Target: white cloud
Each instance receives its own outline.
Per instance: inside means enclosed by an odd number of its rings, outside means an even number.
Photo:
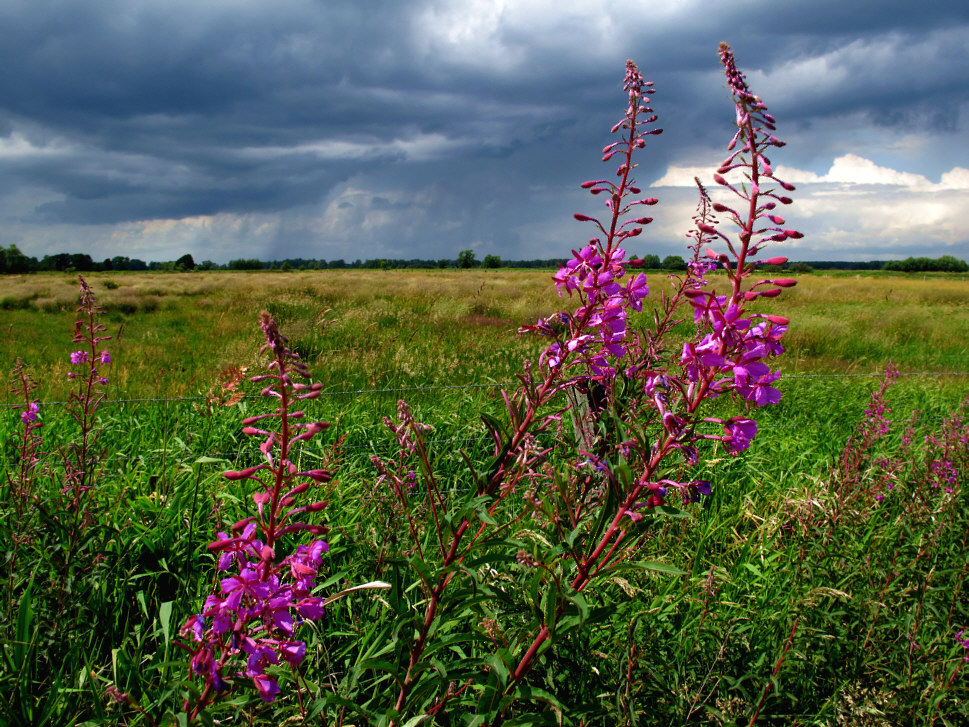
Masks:
[[[247,147],[241,150],[242,155],[259,159],[268,159],[303,154],[310,154],[325,160],[352,160],[384,155],[400,155],[411,161],[424,161],[442,158],[460,148],[467,146],[469,142],[451,138],[439,133],[417,134],[410,137],[387,140],[377,139],[355,139],[351,140],[327,139],[291,146],[277,146]]]
[[[969,215],[969,169],[954,167],[934,182],[924,176],[877,165],[873,161],[854,154],[836,157],[825,174],[781,166],[776,169],[779,178],[797,185],[793,205],[782,212],[788,223],[806,234],[802,240],[790,240],[782,244],[789,256],[802,259],[869,259],[918,254],[917,248],[934,250],[933,256],[958,245],[963,246],[953,252],[963,255],[967,237],[964,221]],[[679,201],[698,176],[705,183],[714,199],[731,205],[731,195],[713,182],[714,168],[693,166],[671,166],[651,187],[666,187],[680,206],[678,217],[685,218],[690,203]],[[736,170],[731,173],[732,181],[741,181]]]
[[[781,165],[776,168],[776,175],[785,181],[796,184],[881,185],[906,188],[912,191],[928,192],[963,189],[969,190],[969,169],[956,167],[942,174],[939,183],[933,183],[925,176],[880,166],[868,159],[850,153],[835,158],[828,172],[822,175],[813,172]],[[708,166],[678,166],[672,165],[661,178],[652,183],[651,187],[693,187],[696,176],[705,184],[712,185],[715,168]],[[740,170],[733,170],[731,177],[740,181]]]
[[[9,160],[33,158],[47,156],[63,155],[74,152],[76,148],[61,139],[56,139],[44,144],[37,144],[30,140],[26,135],[19,131],[13,131],[8,137],[0,137],[0,160]]]
[[[509,73],[519,70],[537,58],[547,58],[549,54],[574,60],[610,57],[619,43],[625,38],[643,32],[655,33],[662,27],[676,28],[686,21],[693,22],[702,3],[698,0],[681,0],[651,3],[648,16],[643,14],[641,1],[637,0],[443,0],[431,4],[414,18],[413,33],[417,47],[433,58],[486,67],[493,72]]]

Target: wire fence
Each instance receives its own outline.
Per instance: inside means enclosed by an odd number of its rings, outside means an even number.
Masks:
[[[113,465],[164,462],[177,466],[194,464],[201,457],[230,462],[249,455],[247,450],[235,449],[231,451],[218,450],[193,451],[190,444],[165,442],[159,448],[135,453],[117,452],[102,459],[104,465]],[[320,397],[354,396],[358,397],[419,392],[477,389],[497,389],[515,387],[517,382],[418,386],[342,390],[321,392]],[[178,397],[153,397],[104,399],[101,404],[160,404],[165,406],[204,403],[210,400],[206,395]],[[881,378],[885,373],[873,372],[869,373],[826,373],[785,375],[780,381],[804,380]],[[429,444],[436,446],[472,447],[492,440],[486,432],[472,436],[440,437],[427,440]],[[392,437],[387,442],[375,441],[360,444],[344,443],[340,450],[379,453],[382,445],[393,447]],[[900,372],[902,377],[969,377],[969,372],[929,372]],[[789,430],[804,427],[804,422],[786,423],[773,423],[758,421],[760,430]],[[844,428],[844,422],[814,420],[810,426],[826,428]],[[941,421],[943,417],[910,417],[904,421],[915,423]],[[63,458],[55,456],[42,457],[38,461],[55,466],[63,464]],[[202,438],[198,431],[185,430],[180,433],[193,441]],[[67,401],[38,402],[41,407],[61,406],[68,405]],[[260,400],[266,398],[257,394],[250,394],[239,399]],[[2,404],[4,408],[23,407],[23,404]],[[710,424],[711,432],[718,425]]]
[[[476,384],[434,385],[326,391],[319,392],[321,397],[344,396],[356,396],[399,393],[468,389],[506,389],[518,386],[517,382],[493,382]],[[204,402],[211,398],[201,394],[200,395],[179,397],[104,398],[101,404]],[[794,379],[834,379],[857,378],[879,378],[885,375],[882,371],[868,373],[829,373],[807,374],[788,374],[781,376],[780,383]],[[969,377],[969,372],[933,372],[900,372],[898,376],[909,377]],[[62,406],[70,403],[64,400],[38,401],[39,406]],[[23,407],[23,403],[0,404],[2,408],[12,408]],[[265,398],[257,394],[248,394],[240,398],[256,400]]]

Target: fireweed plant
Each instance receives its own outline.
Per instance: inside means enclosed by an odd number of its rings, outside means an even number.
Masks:
[[[324,500],[297,505],[298,498],[331,477],[325,469],[299,470],[294,462],[298,445],[316,436],[329,425],[322,422],[302,422],[305,412],[292,410],[294,403],[317,398],[323,385],[295,381],[309,378],[309,370],[288,347],[273,318],[264,311],[259,320],[266,343],[262,349],[270,355],[269,373],[251,377],[250,381],[265,384],[261,395],[277,399],[275,411],[243,419],[243,434],[264,439],[259,448],[266,462],[241,470],[223,474],[231,482],[254,483],[256,491],[251,495],[257,513],[234,524],[207,548],[217,556],[217,569],[225,575],[219,579],[217,590],[206,598],[203,610],[188,619],[180,632],[191,641],[181,646],[191,653],[191,672],[202,680],[201,692],[183,707],[193,721],[205,708],[230,691],[240,681],[250,680],[263,701],[272,702],[280,691],[275,667],[286,665],[298,679],[298,669],[306,654],[306,643],[297,638],[300,624],[323,617],[324,599],[313,594],[317,574],[329,545],[319,538],[296,546],[291,554],[278,558],[285,535],[305,532],[316,538],[327,531],[322,525],[305,522],[301,519],[326,507]]]
[[[40,409],[40,400],[32,396],[37,387],[23,360],[19,358],[11,374],[14,386],[9,390],[24,403],[14,408],[19,411],[20,423],[19,435],[16,444],[17,466],[16,470],[6,472],[8,491],[14,503],[18,523],[23,516],[25,508],[33,496],[36,482],[39,474],[39,455],[42,444],[41,430],[43,423],[39,417]]]
[[[74,514],[74,526],[72,532],[77,533],[88,523],[87,493],[94,487],[101,468],[102,453],[98,448],[99,428],[97,424],[97,413],[109,381],[101,369],[111,363],[110,353],[102,344],[112,338],[103,334],[107,327],[98,319],[103,312],[97,303],[93,291],[83,277],[79,275],[80,293],[79,317],[76,321],[72,341],[78,348],[69,355],[71,369],[67,375],[77,386],[69,395],[67,410],[79,427],[79,435],[64,451],[64,482],[61,493],[68,498],[67,509]]]
[[[595,587],[641,558],[654,518],[680,514],[676,508],[710,493],[710,483],[688,476],[711,444],[738,455],[757,435],[757,423],[747,415],[724,418],[705,415],[708,402],[730,394],[751,408],[776,403],[780,397],[769,361],[780,353],[788,319],[750,310],[760,298],[775,298],[793,279],[750,279],[762,263],[783,264],[785,258],[755,259],[769,245],[800,236],[775,211],[792,200],[782,194],[794,187],[776,178],[768,152],[784,144],[774,136],[775,121],[736,68],[730,47],[721,45],[720,55],[736,112],[737,129],[714,179],[735,202],[713,202],[702,187],[687,274],[674,278],[651,329],[637,330],[631,323],[649,292],[645,275],[634,271],[623,246],[652,221],[640,211],[658,201],[642,194],[633,177],[634,156],[659,129],[649,102],[654,90],[631,61],[627,63],[624,89],[629,100],[624,117],[611,128],[621,138],[603,148],[603,161],[619,161],[615,180],[595,179],[581,186],[605,201],[606,216],[574,215],[594,227],[595,235],[553,277],[559,292],[578,301],[576,310],[554,314],[520,330],[549,339],[537,368],[526,364],[518,391],[503,394],[509,422],[483,417],[494,444],[491,460],[482,468],[467,461],[474,487],[463,499],[437,477],[424,425],[401,403],[399,422],[388,422],[399,443],[398,456],[377,466],[400,502],[412,543],[406,564],[418,578],[419,598],[398,572],[391,605],[409,625],[392,644],[398,668],[384,656],[374,670],[391,674],[397,695],[391,704],[365,714],[394,726],[420,715],[473,707],[477,723],[499,724],[508,717],[524,718],[517,701],[557,703],[557,699],[527,680],[553,643],[572,636],[594,616]],[[440,661],[441,649],[451,644],[455,620],[467,617],[469,607],[481,622],[480,639],[497,649],[486,660],[487,675]],[[686,318],[693,322],[695,334],[672,351],[673,329]],[[729,289],[718,294],[705,276],[718,267],[724,271]],[[578,431],[570,438],[562,418],[570,406]],[[524,594],[525,607],[513,605],[508,588]],[[430,514],[423,522],[408,515],[425,506]],[[495,570],[499,562],[509,562],[508,574]]]

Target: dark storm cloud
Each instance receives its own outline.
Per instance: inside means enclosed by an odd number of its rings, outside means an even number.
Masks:
[[[793,140],[784,162],[823,173],[842,145],[876,127],[886,134],[923,133],[928,141],[916,171],[927,174],[969,164],[964,141],[948,153],[932,139],[965,136],[969,85],[964,76],[969,50],[969,11],[954,3],[754,1],[655,4],[562,2],[313,2],[309,0],[199,2],[105,0],[7,1],[0,12],[0,198],[21,189],[44,190],[34,205],[16,213],[23,245],[44,225],[105,225],[223,215],[276,215],[275,233],[258,242],[273,252],[314,255],[314,246],[347,246],[358,255],[445,256],[469,245],[486,246],[507,257],[545,256],[557,245],[571,211],[594,204],[574,188],[580,179],[601,174],[596,155],[623,106],[620,85],[624,60],[632,56],[658,87],[655,106],[667,133],[652,141],[639,178],[646,183],[661,176],[669,163],[715,163],[710,150],[722,149],[733,116],[717,66],[716,43],[726,39]],[[362,226],[343,233],[335,220]],[[360,213],[343,219],[340,209]]]

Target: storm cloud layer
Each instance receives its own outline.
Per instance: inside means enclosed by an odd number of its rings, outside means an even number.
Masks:
[[[597,213],[599,203],[577,188],[581,181],[606,174],[598,154],[625,105],[620,86],[627,57],[657,86],[653,104],[665,133],[651,139],[636,175],[661,201],[636,253],[678,254],[695,204],[692,176],[710,179],[732,134],[733,111],[716,62],[718,41],[730,42],[751,85],[778,119],[778,135],[789,143],[772,159],[798,188],[788,218],[806,237],[775,252],[794,258],[861,260],[950,254],[969,259],[969,73],[969,9],[960,3],[729,0],[722,2],[448,1],[222,0],[201,3],[178,0],[4,0],[0,10],[0,244],[16,244],[29,255],[88,251],[96,260],[120,254],[149,260],[257,258],[452,258],[465,247],[514,259],[557,257],[582,242],[587,231],[571,219],[571,212]]]

